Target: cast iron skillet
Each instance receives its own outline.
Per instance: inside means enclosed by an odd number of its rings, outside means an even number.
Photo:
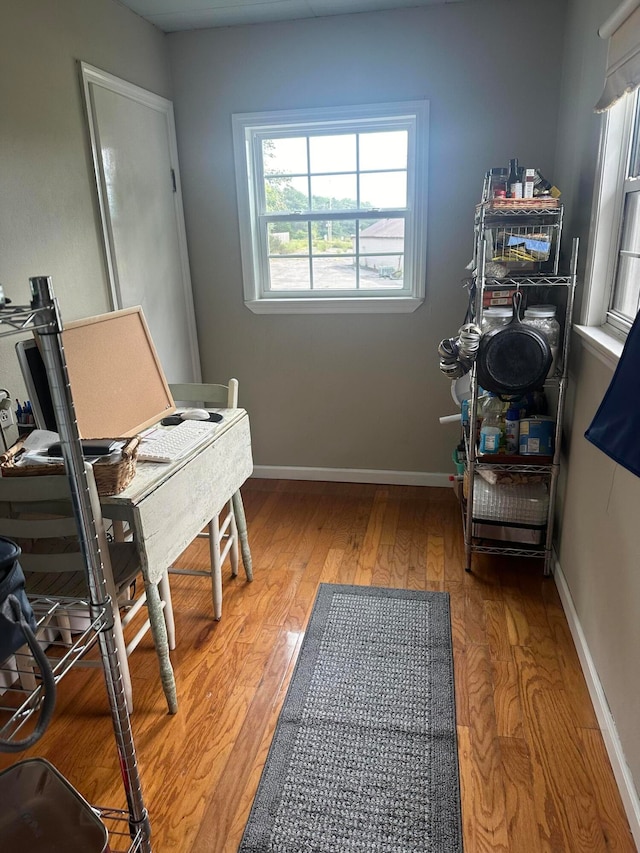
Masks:
[[[511,321],[504,327],[488,332],[482,336],[476,360],[478,384],[484,389],[498,394],[509,395],[526,393],[542,386],[552,363],[552,353],[546,336],[537,330],[522,323],[519,318],[522,295],[518,290],[513,296],[513,316]]]

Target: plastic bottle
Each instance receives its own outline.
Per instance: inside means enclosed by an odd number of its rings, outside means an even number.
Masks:
[[[503,403],[495,394],[490,393],[482,408],[483,415],[480,432],[480,440],[479,449],[480,453],[496,454],[504,447],[505,426],[505,422],[503,414]]]
[[[506,446],[507,453],[518,453],[519,447],[519,430],[520,410],[518,404],[512,402],[508,408],[505,417],[505,424]]]

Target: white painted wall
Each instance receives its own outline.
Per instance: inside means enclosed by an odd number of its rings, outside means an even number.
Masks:
[[[303,21],[171,34],[169,38],[186,220],[203,374],[210,381],[238,376],[241,403],[250,410],[256,465],[375,469],[421,472],[452,472],[451,452],[458,440],[456,426],[440,426],[438,417],[453,410],[448,381],[439,372],[436,348],[440,339],[456,333],[464,318],[466,302],[461,283],[472,252],[474,206],[479,199],[485,170],[516,156],[553,177],[564,2],[539,0],[533,10],[527,0],[487,0]],[[412,315],[263,316],[250,313],[243,304],[231,127],[232,113],[421,98],[431,100],[429,250],[426,304]]]
[[[593,659],[637,790],[640,786],[640,679],[638,675],[638,650],[640,646],[640,583],[638,539],[638,507],[640,503],[640,480],[616,464],[583,438],[611,379],[613,372],[584,348],[579,338],[574,335],[571,374],[573,404],[568,430],[566,479],[564,486],[559,558],[588,647]],[[618,5],[618,0],[572,0],[569,4],[559,132],[557,181],[566,193],[567,228],[582,238],[581,270],[586,262],[591,205],[601,118],[592,112],[602,90],[607,46],[597,35],[598,27]]]
[[[51,274],[64,320],[100,313],[109,309],[108,288],[90,152],[76,61],[83,60],[170,99],[172,94],[165,36],[155,28],[112,0],[24,0],[2,3],[0,24],[0,280],[7,295],[17,303],[29,302],[29,276]],[[15,338],[0,340],[0,385],[24,399],[24,389],[13,350]]]

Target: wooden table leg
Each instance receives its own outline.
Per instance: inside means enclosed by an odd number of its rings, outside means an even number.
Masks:
[[[232,499],[234,513],[238,530],[243,564],[248,582],[253,580],[252,561],[248,539],[246,519],[240,489],[233,494]]]
[[[178,708],[176,688],[173,670],[170,662],[167,631],[157,584],[149,583],[145,580],[145,587],[147,598],[147,606],[152,634],[159,662],[161,679],[170,714],[175,714]]]

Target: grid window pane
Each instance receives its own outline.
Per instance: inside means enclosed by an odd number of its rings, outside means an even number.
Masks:
[[[269,259],[270,289],[274,291],[297,291],[310,289],[311,285],[309,261],[304,258],[278,258]]]
[[[612,308],[616,312],[631,321],[635,318],[639,307],[640,285],[640,260],[636,257],[630,257],[620,256],[617,279]]]
[[[628,177],[633,178],[640,177],[640,98],[636,97],[636,102],[634,114],[634,118],[630,156],[629,162]]]
[[[311,177],[312,210],[334,210],[355,209],[357,205],[357,179],[356,174],[350,175],[332,175]]]
[[[630,321],[634,319],[638,310],[640,287],[640,192],[631,192],[626,194],[620,249],[620,253],[612,302],[612,309]]]
[[[309,239],[307,223],[293,223],[269,222],[268,226],[269,256],[298,255],[309,255]]]
[[[402,287],[404,279],[405,225],[403,218],[386,218],[373,222],[361,221],[359,231],[359,246],[361,274],[363,278],[360,287]],[[364,284],[365,272],[368,283]]]
[[[285,138],[263,139],[262,143],[263,167],[265,175],[270,174],[297,175],[306,174],[308,170],[307,137],[297,137],[295,138]]]
[[[287,177],[274,177],[265,179],[265,209],[267,213],[295,213],[309,210],[308,191],[308,182],[306,177],[291,178]]]
[[[630,192],[626,194],[623,221],[620,250],[634,252],[640,254],[640,192]]]
[[[391,131],[364,133],[359,135],[359,165],[361,170],[406,169],[408,161],[408,134],[406,130],[400,131]]]
[[[355,289],[357,285],[356,276],[356,269],[353,258],[335,257],[314,257],[312,262],[313,266],[313,290],[333,290],[337,291]]]
[[[312,236],[312,254],[319,255],[354,254],[356,249],[355,243],[356,225],[356,220],[328,220],[326,221],[316,221],[311,224]]]
[[[370,206],[374,208],[405,208],[407,203],[407,172],[385,172],[360,175],[360,199],[363,207]]]
[[[329,172],[342,172],[353,171],[357,168],[356,149],[356,134],[342,134],[340,135],[327,135],[313,136],[309,138],[310,158],[310,173],[315,174]]]

